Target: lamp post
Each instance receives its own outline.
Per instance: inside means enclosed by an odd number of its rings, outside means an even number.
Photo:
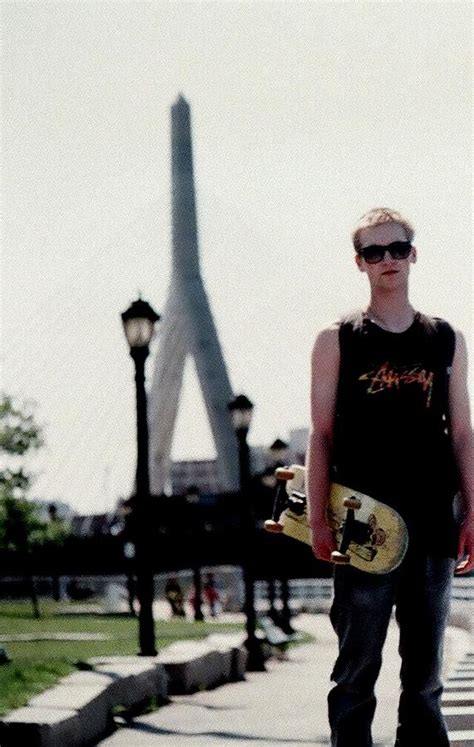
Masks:
[[[199,497],[199,492],[198,488],[194,486],[190,486],[186,493],[186,501],[188,505],[188,510],[190,518],[191,536],[191,545],[194,541],[192,562],[193,568],[194,604],[194,621],[201,622],[205,619],[202,610],[202,592],[201,559],[202,525],[200,516]]]
[[[269,450],[272,462],[272,466],[276,469],[277,467],[285,465],[287,461],[288,455],[289,445],[281,439],[277,438],[272,444],[269,448]]]
[[[155,322],[160,318],[148,303],[139,298],[121,315],[126,337],[135,366],[137,422],[137,443],[136,494],[134,510],[136,518],[136,572],[137,586],[136,591],[139,604],[139,656],[156,656],[154,621],[153,617],[154,579],[151,546],[151,502],[149,476],[149,442],[147,416],[147,402],[145,386],[145,362],[149,354],[149,344],[153,335]]]
[[[247,437],[252,417],[253,405],[245,395],[238,395],[228,406],[238,442],[240,477],[240,490],[243,532],[242,543],[244,549],[243,560],[243,570],[245,597],[246,630],[247,636],[245,644],[248,651],[248,660],[247,667],[248,671],[265,671],[263,654],[260,642],[256,636],[256,619],[254,589],[253,557],[255,534],[255,526],[250,487],[250,453],[247,441]]]
[[[289,605],[289,584],[288,577],[284,569],[280,577],[280,596],[282,607],[280,615],[277,615],[276,611],[273,613],[275,618],[278,618],[278,624],[286,634],[291,634],[295,632],[290,623],[291,617],[291,613]],[[282,467],[288,463],[289,449],[289,444],[278,438],[272,444],[269,449],[273,464],[272,465],[274,470],[278,467]],[[275,580],[274,578],[269,581],[269,599],[272,610],[274,609],[275,591]]]

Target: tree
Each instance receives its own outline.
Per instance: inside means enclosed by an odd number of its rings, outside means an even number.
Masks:
[[[0,399],[0,453],[7,454],[14,465],[0,469],[0,548],[17,551],[22,558],[25,577],[29,591],[35,617],[41,617],[33,579],[31,555],[33,547],[48,540],[48,524],[38,517],[38,508],[26,498],[31,482],[31,475],[24,471],[23,465],[18,465],[19,459],[29,451],[40,448],[43,443],[40,426],[35,422],[34,416],[25,406],[21,407],[15,404],[12,398],[3,394]]]

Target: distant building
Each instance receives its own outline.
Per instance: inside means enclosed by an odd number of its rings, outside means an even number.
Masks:
[[[36,506],[39,520],[47,522],[47,521],[54,517],[64,521],[70,523],[75,513],[71,506],[63,501],[55,500],[50,501],[38,499],[31,499],[30,502]]]
[[[172,462],[171,471],[172,495],[185,495],[190,487],[197,488],[201,494],[213,494],[223,492],[219,480],[216,460],[185,460]],[[290,431],[287,459],[288,463],[304,463],[309,433],[309,428],[298,428]],[[274,462],[269,449],[262,446],[251,447],[251,469],[253,474],[257,474],[272,466]]]
[[[219,493],[221,489],[218,478],[216,460],[188,460],[184,461],[171,462],[171,470],[172,495],[185,495],[191,486],[196,487],[200,493]]]
[[[300,464],[305,464],[307,446],[309,437],[309,427],[294,429],[290,430],[290,449],[293,454],[295,463]]]
[[[109,514],[93,514],[89,515],[76,515],[72,518],[71,525],[71,535],[78,537],[87,538],[103,535],[110,535],[113,522],[113,515]]]

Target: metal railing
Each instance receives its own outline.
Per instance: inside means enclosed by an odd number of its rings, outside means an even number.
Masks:
[[[333,594],[333,582],[331,578],[312,578],[304,579],[298,578],[289,580],[289,603],[292,611],[325,611],[329,608]],[[234,567],[222,568],[213,568],[220,577],[220,584],[223,591],[232,592],[237,608],[242,600],[242,585],[240,569]],[[474,602],[474,576],[453,578],[452,601],[464,606]],[[80,577],[81,583],[88,584],[93,588],[96,594],[102,594],[109,581],[125,584],[126,576],[102,576],[100,577]],[[268,609],[268,587],[266,581],[258,580],[255,585],[255,603],[258,611]],[[20,576],[2,576],[0,580],[0,598],[8,598],[8,585],[23,582]],[[155,588],[157,598],[164,596],[164,586],[168,574],[156,574],[155,579]],[[51,580],[47,577],[35,577],[40,593],[50,594],[49,584]],[[192,575],[189,570],[176,573],[185,589],[192,583]],[[62,586],[69,577],[62,577]],[[277,607],[279,596],[277,583]],[[42,593],[42,584],[45,588]]]
[[[333,596],[333,579],[312,578],[308,579],[289,579],[290,607],[294,610],[316,611],[328,608]],[[474,576],[468,577],[457,577],[453,578],[452,601],[474,603]],[[258,608],[264,608],[267,597],[267,583],[259,580],[256,584],[256,602]]]

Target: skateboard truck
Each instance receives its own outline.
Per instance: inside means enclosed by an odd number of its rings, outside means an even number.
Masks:
[[[277,489],[273,507],[272,518],[264,522],[264,526],[267,531],[275,533],[281,533],[283,530],[283,525],[279,520],[282,512],[287,505],[288,497],[286,490],[286,483],[294,477],[294,472],[290,469],[281,467],[276,469],[275,474],[277,481]]]
[[[349,545],[353,538],[353,533],[355,521],[355,513],[362,505],[360,500],[354,496],[344,498],[343,506],[347,509],[346,515],[346,519],[339,529],[342,530],[342,538],[339,550],[336,550],[331,553],[331,559],[334,564],[345,565],[350,564],[350,556],[347,552]]]
[[[264,522],[264,526],[267,531],[274,533],[283,533],[284,526],[280,519],[282,512],[287,509],[297,516],[302,516],[306,509],[306,498],[304,493],[294,490],[288,496],[287,487],[287,482],[295,477],[295,472],[287,467],[276,468],[275,474],[277,481],[277,488],[273,507],[272,518]],[[354,496],[346,496],[343,501],[343,505],[346,509],[346,516],[338,530],[343,533],[339,549],[331,552],[331,560],[334,564],[343,565],[350,564],[351,556],[346,551],[353,540],[356,527],[355,513],[362,505],[361,500]]]
[[[290,511],[298,516],[303,516],[305,512],[306,508],[306,499],[305,494],[299,491],[293,490],[288,498],[288,508]]]

